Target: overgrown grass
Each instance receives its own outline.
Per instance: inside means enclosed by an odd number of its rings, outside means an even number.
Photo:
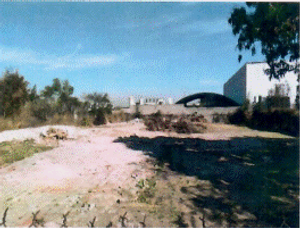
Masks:
[[[31,115],[27,112],[23,111],[21,115],[13,117],[7,118],[0,117],[0,132],[2,131],[18,129],[26,128],[31,127],[37,127],[47,125],[65,125],[85,127],[94,127],[95,117],[89,115],[79,116],[75,119],[73,115],[67,114],[56,114],[46,120],[43,121]],[[110,114],[105,114],[104,119],[105,117],[105,122],[114,123],[119,122],[123,122],[128,121],[132,119],[132,115],[125,113],[122,111],[117,111]]]
[[[7,142],[7,141],[0,143],[0,167],[6,164],[12,163],[16,161],[23,160],[24,158],[32,156],[33,154],[52,149],[52,147],[40,145],[34,143],[34,140],[26,140],[22,141],[15,141]]]
[[[144,179],[139,180],[136,186],[140,188],[140,192],[139,190],[138,195],[137,201],[140,203],[150,203],[151,199],[155,197],[156,189],[156,181],[153,177],[152,179],[148,179],[144,180]]]
[[[239,108],[237,111],[228,115],[228,119],[229,123],[237,125],[246,126],[254,129],[261,130],[273,131],[291,135],[294,136],[299,136],[299,111],[290,109],[286,110],[271,110],[265,111],[255,110],[252,112],[245,111]]]

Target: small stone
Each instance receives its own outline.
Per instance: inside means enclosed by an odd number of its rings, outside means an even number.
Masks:
[[[119,198],[116,202],[117,202],[119,205],[121,201],[120,200]]]
[[[220,157],[218,160],[218,162],[227,162],[228,160],[228,159],[224,157]]]

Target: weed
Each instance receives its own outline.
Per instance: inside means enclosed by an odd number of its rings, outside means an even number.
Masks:
[[[150,188],[155,188],[156,184],[156,181],[152,178],[153,179],[146,179],[147,183],[149,187]]]
[[[164,218],[164,214],[160,213],[158,216],[158,219],[163,219]]]
[[[34,140],[26,140],[24,141],[20,141],[4,142],[0,143],[0,166],[5,164],[8,163],[12,163],[16,161],[22,160],[27,157],[29,157],[36,153],[52,149],[52,147],[45,146],[36,144],[35,145]]]
[[[141,189],[143,189],[145,187],[145,183],[144,179],[140,179],[142,180],[139,180],[136,186],[140,188]]]
[[[177,221],[180,215],[180,214],[176,207],[174,206],[172,200],[171,202],[170,212],[171,216],[171,220],[175,221],[173,222]]]
[[[141,203],[146,203],[147,201],[147,199],[145,195],[141,194],[140,193],[137,199],[138,202]]]
[[[141,203],[149,203],[149,199],[154,197],[156,192],[156,183],[155,179],[151,178],[153,179],[146,179],[146,181],[143,179],[139,180],[137,185],[141,190],[139,193],[137,201]]]

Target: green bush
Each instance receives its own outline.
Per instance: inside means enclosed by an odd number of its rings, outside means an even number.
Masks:
[[[299,136],[299,112],[292,110],[285,110],[263,111],[260,109],[254,109],[251,114],[241,110],[242,109],[238,109],[237,111],[233,113],[228,115],[229,123],[238,125],[242,125],[250,127],[256,129],[261,130],[276,131],[289,134],[295,136]]]
[[[79,121],[79,125],[81,126],[88,127],[93,125],[92,123],[94,122],[93,118],[89,116],[83,116]]]
[[[51,106],[46,100],[39,99],[32,102],[29,102],[27,105],[29,106],[30,112],[33,114],[31,115],[35,117],[39,120],[42,121],[46,121],[48,117],[49,117],[53,116],[54,112],[53,108]]]
[[[253,111],[249,125],[250,127],[263,130],[279,131],[280,132],[290,134],[294,136],[298,136],[299,134],[299,113],[296,112],[292,110],[275,110],[273,111],[269,111],[265,112],[261,111]]]
[[[228,115],[228,119],[229,123],[239,125],[247,125],[248,121],[247,114],[246,116],[246,111],[242,110],[243,109],[238,109],[238,110],[233,113],[232,113]]]
[[[106,124],[106,119],[104,110],[100,109],[98,109],[96,113],[95,119],[93,123],[95,125],[101,125]]]

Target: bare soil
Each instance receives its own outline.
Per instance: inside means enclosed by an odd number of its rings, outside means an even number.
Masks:
[[[6,226],[31,226],[33,214],[39,211],[37,216],[39,225],[50,226],[61,226],[63,222],[63,215],[67,214],[65,222],[68,226],[88,226],[96,216],[95,226],[144,226],[198,226],[260,226],[269,225],[256,215],[253,210],[232,203],[227,197],[226,186],[230,185],[230,180],[220,179],[220,187],[216,187],[211,178],[200,178],[194,173],[180,172],[173,168],[171,162],[159,163],[153,152],[162,145],[162,140],[179,139],[200,140],[210,142],[215,141],[219,144],[207,144],[206,148],[215,149],[221,146],[217,151],[222,151],[223,142],[228,142],[233,150],[259,148],[264,144],[261,139],[266,138],[290,140],[294,138],[282,134],[257,131],[246,128],[222,124],[207,124],[207,132],[199,134],[181,134],[166,132],[152,132],[146,131],[143,123],[117,123],[95,128],[82,128],[59,126],[59,128],[67,130],[70,138],[66,140],[43,140],[38,134],[46,131],[49,127],[0,132],[0,142],[15,139],[33,138],[39,143],[56,147],[52,150],[46,151],[4,167],[0,168],[0,220],[7,206]],[[280,200],[286,200],[288,205],[298,202],[298,193],[292,192],[296,197],[284,197]],[[228,156],[221,155],[215,158],[214,164],[228,162]],[[230,205],[235,209],[225,210],[218,208],[219,203]],[[199,207],[198,199],[212,199],[201,203]],[[233,190],[229,192],[234,195]],[[140,187],[141,182],[145,183]],[[241,197],[237,192],[236,196]]]

